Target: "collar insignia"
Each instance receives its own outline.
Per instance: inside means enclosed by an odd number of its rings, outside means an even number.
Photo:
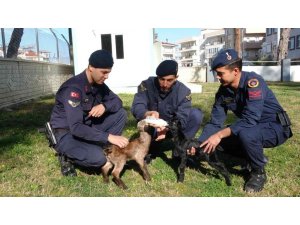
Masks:
[[[191,101],[192,97],[190,93],[187,97],[186,95],[186,99],[190,101]]]

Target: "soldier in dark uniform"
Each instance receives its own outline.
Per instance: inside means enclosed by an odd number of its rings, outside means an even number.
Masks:
[[[128,143],[128,139],[121,135],[127,119],[126,111],[123,109],[121,99],[109,89],[107,85],[104,83],[112,69],[113,63],[112,55],[107,50],[97,50],[90,55],[88,68],[78,75],[71,78],[61,85],[57,93],[54,107],[51,116],[50,122],[57,140],[56,150],[59,154],[59,160],[61,164],[62,174],[66,176],[77,176],[73,164],[85,167],[99,168],[107,162],[102,147],[108,143],[114,144],[120,147],[125,147]]]
[[[159,64],[156,70],[157,77],[150,77],[146,80],[142,81],[138,87],[138,91],[135,95],[132,105],[131,111],[134,117],[139,121],[149,116],[162,119],[168,122],[175,118],[179,120],[183,132],[187,138],[193,138],[200,127],[203,118],[203,114],[201,110],[196,108],[192,108],[191,97],[191,92],[189,88],[177,80],[178,65],[176,61],[172,60],[165,60]],[[168,133],[166,126],[161,128],[157,128],[157,134],[156,141],[164,139]],[[153,147],[149,149],[152,151]]]
[[[257,192],[262,190],[267,178],[265,170],[266,158],[263,153],[263,148],[269,148],[277,146],[285,142],[292,135],[289,118],[262,77],[253,72],[246,72],[242,71],[242,59],[238,57],[237,51],[231,49],[219,51],[212,63],[212,69],[215,73],[221,84],[215,96],[215,102],[212,109],[210,122],[204,128],[198,140],[202,143],[200,146],[205,148],[205,152],[210,153],[214,151],[219,144],[226,150],[230,151],[234,154],[239,155],[239,153],[232,151],[240,151],[240,155],[244,155],[250,166],[250,178],[245,184],[244,188],[246,192]],[[236,121],[228,127],[223,127],[229,109],[238,117]]]

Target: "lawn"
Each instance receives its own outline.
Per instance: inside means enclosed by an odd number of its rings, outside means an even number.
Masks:
[[[121,190],[112,181],[108,184],[103,183],[101,175],[88,173],[78,169],[78,177],[62,177],[58,161],[53,150],[49,148],[45,136],[37,131],[49,118],[55,97],[51,96],[36,100],[8,109],[0,110],[0,196],[60,196],[95,197],[102,196],[117,197],[121,196],[150,197],[154,196],[159,197],[168,196],[172,197],[179,196],[193,197],[212,196],[241,196],[300,196],[300,140],[300,115],[300,83],[269,83],[270,87],[274,92],[281,104],[288,112],[292,121],[292,127],[294,136],[281,146],[271,149],[266,149],[265,153],[269,159],[266,169],[268,180],[263,191],[255,194],[248,194],[243,191],[244,179],[239,173],[232,173],[233,186],[227,187],[223,179],[205,162],[198,162],[197,167],[187,167],[185,183],[176,183],[176,175],[170,165],[171,161],[171,151],[167,150],[161,156],[154,159],[149,166],[149,171],[152,177],[152,181],[146,184],[133,165],[129,164],[123,174],[122,178],[129,188],[128,190]],[[193,94],[193,105],[202,109],[205,114],[205,123],[209,120],[211,107],[214,99],[214,94],[218,87],[217,83],[203,83],[203,94]],[[130,107],[133,98],[133,94],[119,94],[129,115],[127,126],[124,132],[124,136],[129,137],[136,132],[134,119],[130,113]],[[227,122],[231,122],[234,118],[231,113]],[[238,171],[240,167],[231,168],[231,171]],[[202,127],[197,134],[201,134]]]

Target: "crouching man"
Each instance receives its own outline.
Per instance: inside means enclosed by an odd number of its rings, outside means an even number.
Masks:
[[[262,148],[269,148],[277,146],[283,143],[292,136],[292,132],[290,128],[290,122],[288,116],[279,103],[273,93],[268,87],[262,77],[253,72],[248,72],[242,71],[242,59],[238,57],[237,51],[231,49],[227,49],[219,52],[212,63],[212,68],[221,84],[215,96],[215,101],[212,109],[210,122],[204,128],[198,140],[202,143],[199,147],[204,147],[204,152],[209,153],[214,152],[219,143],[225,150],[238,155],[244,155],[251,168],[249,180],[246,181],[244,188],[246,192],[258,192],[262,190],[267,179],[265,168],[267,161]],[[226,119],[228,109],[231,111],[239,118],[231,125],[224,128],[223,125]]]
[[[56,95],[55,104],[51,116],[50,122],[57,142],[55,148],[59,155],[59,159],[61,166],[61,171],[64,176],[77,176],[76,171],[73,164],[85,167],[99,168],[107,162],[102,147],[109,142],[122,148],[128,145],[128,139],[121,135],[127,119],[126,111],[123,109],[121,99],[109,89],[107,85],[104,83],[112,69],[113,63],[112,55],[108,51],[102,50],[97,50],[90,55],[88,67],[82,73],[71,78],[61,85]]]
[[[142,81],[138,88],[138,92],[134,95],[134,99],[132,104],[131,111],[137,122],[148,117],[148,116],[162,119],[169,122],[173,119],[178,119],[182,127],[182,131],[187,138],[193,138],[200,127],[203,117],[203,113],[200,109],[192,107],[191,90],[181,82],[177,80],[178,76],[178,63],[173,60],[164,60],[157,66],[156,73],[157,76],[151,76],[146,80]],[[149,157],[159,153],[157,149],[161,140],[168,138],[171,134],[166,127],[157,128],[157,134],[155,137],[155,142],[152,142],[149,153],[146,159],[148,163],[151,159]]]

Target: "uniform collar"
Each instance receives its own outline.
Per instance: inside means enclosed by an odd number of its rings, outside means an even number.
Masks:
[[[239,83],[238,87],[241,88],[243,88],[246,78],[246,75],[244,71],[242,71],[241,74]]]
[[[86,93],[87,94],[92,93],[92,85],[89,83],[86,72],[84,70],[83,75],[84,73],[84,79],[83,77],[84,83],[84,90]]]

